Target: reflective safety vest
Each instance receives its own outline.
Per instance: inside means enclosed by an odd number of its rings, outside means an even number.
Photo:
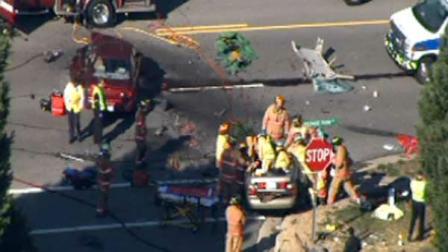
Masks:
[[[297,137],[300,135],[301,136],[305,139],[308,134],[309,129],[308,128],[307,126],[303,125],[301,127],[297,127],[293,126],[291,127],[288,133],[287,142],[286,140],[287,145],[291,144],[295,139]]]
[[[426,188],[427,182],[424,180],[420,180],[412,179],[410,185],[412,196],[413,201],[420,202],[425,202],[426,196]]]
[[[310,169],[306,163],[305,164],[306,150],[306,146],[298,144],[293,144],[288,148],[288,152],[292,154],[299,162],[303,168],[305,173],[311,174],[312,173]]]
[[[67,111],[77,113],[81,112],[81,111],[84,107],[84,90],[82,86],[81,85],[75,86],[72,82],[68,82],[64,90],[64,100],[66,108]]]
[[[92,98],[92,109],[98,109],[101,111],[106,111],[107,109],[107,105],[106,96],[104,88],[98,85],[93,85]]]
[[[223,154],[225,150],[230,148],[230,135],[226,134],[219,134],[217,138],[216,145],[216,150],[215,157],[217,162],[219,162],[221,160],[222,154]]]
[[[72,95],[72,99],[73,103],[72,105],[72,109],[74,113],[80,113],[84,107],[84,88],[80,85],[79,85],[75,88],[75,92]]]
[[[74,92],[75,88],[74,84],[72,82],[68,82],[65,87],[63,96],[64,98],[64,103],[67,111],[72,111],[72,107],[71,94]]]
[[[278,154],[277,155],[274,165],[274,168],[278,169],[282,169],[286,170],[290,169],[292,165],[292,161],[288,153],[284,150],[280,150]]]
[[[267,160],[275,160],[276,155],[275,150],[272,144],[272,142],[270,136],[265,136],[267,137],[261,137],[258,139],[259,151],[260,158],[262,161]]]

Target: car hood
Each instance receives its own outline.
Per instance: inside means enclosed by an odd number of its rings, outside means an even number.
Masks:
[[[423,25],[418,21],[413,12],[411,7],[405,9],[398,12],[391,16],[391,19],[400,31],[405,37],[408,44],[414,44],[421,41],[439,37],[436,33],[432,33],[423,27]]]

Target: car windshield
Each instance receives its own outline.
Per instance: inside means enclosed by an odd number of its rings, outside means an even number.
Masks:
[[[445,0],[426,0],[419,3],[413,7],[413,12],[419,22],[427,29],[432,32],[437,32],[440,28],[448,15],[448,2]]]
[[[94,75],[99,78],[105,79],[120,80],[126,80],[130,79],[130,72],[131,66],[130,62],[125,60],[119,59],[103,59],[99,56],[94,63],[95,73]]]

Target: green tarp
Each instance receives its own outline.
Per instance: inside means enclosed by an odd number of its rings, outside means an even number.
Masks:
[[[234,75],[248,67],[257,57],[256,53],[251,45],[250,41],[240,34],[235,32],[228,32],[226,33],[222,33],[218,38],[215,45],[217,50],[217,58],[230,74]]]

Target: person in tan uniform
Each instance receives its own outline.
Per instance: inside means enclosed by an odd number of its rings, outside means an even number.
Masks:
[[[336,155],[334,160],[334,164],[336,172],[331,184],[327,201],[327,204],[331,205],[335,202],[342,185],[345,191],[349,194],[352,199],[359,204],[361,199],[359,194],[355,188],[351,179],[352,174],[351,171],[351,161],[347,147],[343,143],[343,139],[340,137],[335,137],[331,140],[336,150]]]
[[[246,214],[241,204],[241,200],[238,196],[234,196],[230,201],[230,205],[227,207],[226,212],[227,230],[225,252],[242,252],[242,249],[244,241],[244,231],[247,218]]]
[[[274,141],[279,141],[284,140],[285,136],[289,131],[290,127],[290,117],[285,107],[285,98],[282,96],[277,96],[275,99],[275,103],[269,106],[266,111],[264,115],[262,124],[262,128],[267,134],[271,136]]]

